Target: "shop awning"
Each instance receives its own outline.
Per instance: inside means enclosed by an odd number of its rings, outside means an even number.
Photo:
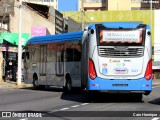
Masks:
[[[18,33],[2,33],[0,39],[0,43],[2,44],[6,44],[6,40],[8,43],[7,43],[9,46],[9,42],[11,46],[14,45],[12,46],[17,45],[18,45]],[[25,46],[27,42],[29,39],[30,35],[27,33],[22,33],[22,40],[21,41],[23,46]]]

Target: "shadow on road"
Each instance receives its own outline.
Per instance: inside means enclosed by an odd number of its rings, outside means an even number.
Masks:
[[[148,103],[158,105],[160,105],[160,98],[155,99],[153,100],[148,102]]]
[[[47,87],[44,88],[46,89],[40,89],[36,90],[32,87],[28,88],[20,88],[22,89],[35,91],[52,92],[60,92],[62,93],[60,97],[60,99],[65,100],[79,102],[85,103],[83,102],[94,103],[136,103],[134,102],[145,103],[141,100],[142,101],[134,99],[135,97],[132,96],[127,94],[115,94],[99,93],[89,94],[88,92],[84,90],[74,89],[74,91],[69,93],[68,92],[64,92],[63,88]]]
[[[28,90],[36,91],[40,91],[53,92],[63,92],[63,89],[62,88],[54,87],[47,87],[47,86],[44,88],[35,89],[32,87],[21,88],[21,89]]]
[[[134,102],[144,103],[144,101],[135,99],[133,96],[126,94],[112,94],[102,93],[98,93],[91,95],[86,92],[87,91],[83,91],[81,92],[75,93],[77,92],[71,93],[67,93],[63,92],[61,98],[61,99],[66,100],[74,101],[79,102],[85,102],[94,103],[92,102],[97,103],[136,103]]]

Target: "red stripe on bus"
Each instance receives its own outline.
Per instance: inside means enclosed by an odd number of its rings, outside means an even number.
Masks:
[[[121,41],[121,43],[125,43],[127,41]]]
[[[103,43],[103,40],[101,38],[100,43]]]
[[[118,41],[114,41],[114,43],[118,43]]]

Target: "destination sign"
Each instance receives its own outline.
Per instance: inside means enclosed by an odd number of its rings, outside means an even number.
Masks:
[[[126,42],[134,42],[132,43],[140,42],[141,38],[140,40],[140,33],[141,31],[140,30],[130,31],[106,31],[108,30],[104,31],[103,32],[102,38],[103,42],[116,42],[114,41],[119,42],[123,42],[121,41]]]

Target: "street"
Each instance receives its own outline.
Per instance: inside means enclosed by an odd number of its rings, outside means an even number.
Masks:
[[[143,96],[143,100],[141,101],[134,101],[133,98],[125,95],[115,95],[117,94],[109,95],[103,93],[97,95],[96,99],[91,100],[88,95],[85,91],[69,93],[64,93],[62,89],[58,88],[49,88],[45,90],[34,90],[31,88],[24,88],[20,89],[16,88],[0,88],[0,111],[19,111],[26,112],[43,111],[42,116],[47,116],[40,119],[44,120],[45,119],[60,119],[58,120],[67,119],[65,120],[74,119],[78,120],[85,119],[89,120],[92,119],[98,119],[96,120],[102,119],[106,119],[106,115],[104,114],[110,114],[108,112],[101,114],[99,113],[104,113],[101,111],[114,111],[108,119],[112,119],[121,120],[121,119],[126,120],[130,119],[137,120],[141,119],[146,120],[160,120],[160,117],[136,117],[127,115],[128,114],[132,113],[131,110],[134,113],[137,113],[137,111],[148,111],[152,112],[160,110],[160,86],[153,86],[153,90],[151,94],[148,96]],[[34,119],[39,120],[40,118],[34,118],[18,117],[18,120],[30,120]],[[17,118],[9,118],[5,117],[0,119],[7,120],[11,119],[13,120],[17,120]],[[118,113],[119,110],[119,116],[116,116]],[[57,112],[59,113],[57,114],[53,114]],[[124,113],[121,111],[126,111]],[[59,114],[61,116],[56,116]],[[63,113],[65,114],[63,117]],[[122,117],[125,116],[126,115],[126,117]],[[115,118],[114,116],[115,113]],[[100,116],[98,117],[95,116]]]

